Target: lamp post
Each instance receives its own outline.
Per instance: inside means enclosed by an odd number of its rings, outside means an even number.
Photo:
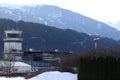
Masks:
[[[97,46],[97,41],[101,38],[97,37],[94,37],[93,41],[94,39],[94,48],[96,49],[98,45]]]

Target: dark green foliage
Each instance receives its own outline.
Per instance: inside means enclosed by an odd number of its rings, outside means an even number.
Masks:
[[[3,34],[4,30],[13,29],[19,29],[23,31],[23,49],[24,49],[28,48],[26,49],[32,48],[37,50],[46,51],[52,51],[56,49],[60,50],[61,51],[79,51],[90,48],[91,47],[93,47],[93,40],[89,35],[82,33],[77,32],[72,30],[67,29],[63,30],[65,29],[59,29],[54,27],[48,26],[41,24],[40,24],[29,22],[20,21],[16,22],[10,20],[0,19],[0,33]],[[2,44],[2,40],[3,36],[0,36],[1,38],[0,37],[0,41]],[[82,43],[83,42],[84,40],[84,43]],[[84,44],[84,48],[83,46]],[[81,44],[80,43],[81,41]],[[87,44],[88,43],[90,44]]]
[[[109,56],[105,56],[107,57],[102,58],[104,57],[97,57],[99,58],[94,57],[90,58],[92,57],[82,57],[80,58],[80,62],[78,74],[78,80],[120,80],[120,58],[111,57]]]
[[[77,68],[79,61],[79,55],[77,54],[71,54],[60,58],[60,61],[59,61],[57,66],[59,67],[60,71],[66,72],[77,73]]]
[[[0,44],[1,44],[0,46],[0,51],[4,51],[1,48],[3,48],[3,34],[4,30],[13,29],[18,29],[23,31],[23,49],[25,50],[31,48],[38,50],[45,51],[52,51],[56,49],[58,49],[60,51],[72,51],[77,52],[92,48],[94,48],[94,44],[93,37],[90,36],[86,34],[77,32],[69,29],[59,29],[54,27],[48,26],[41,24],[40,24],[29,22],[20,21],[16,22],[12,21],[13,20],[0,19]],[[98,47],[119,47],[120,45],[117,41],[107,38],[101,38],[98,42]]]
[[[94,60],[98,59],[100,61],[98,63],[102,62],[100,63],[104,62],[103,59],[104,59],[108,58],[106,59],[113,58],[119,59],[119,60],[118,60],[120,64],[120,60],[119,58],[120,56],[120,48],[99,48],[97,49],[91,49],[87,51],[79,53],[75,53],[65,56],[64,56],[59,59],[61,60],[57,62],[59,63],[54,66],[58,66],[60,69],[60,71],[65,71],[66,73],[66,71],[71,72],[75,71],[73,72],[79,72],[77,70],[73,70],[73,68],[78,68],[76,67],[80,66],[79,68],[80,69],[80,67],[85,68],[84,67],[83,65],[83,67],[81,66],[80,65],[79,62],[80,64],[80,56],[82,61],[81,62],[81,63],[89,61],[90,58],[91,62],[91,63],[88,64],[88,63],[84,65],[88,65],[88,69],[89,68],[89,64],[95,64]],[[94,65],[93,68],[94,70]],[[107,56],[109,57],[106,57]]]

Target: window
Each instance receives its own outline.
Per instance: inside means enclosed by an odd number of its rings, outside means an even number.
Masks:
[[[19,34],[7,34],[8,38],[21,38],[21,35]]]

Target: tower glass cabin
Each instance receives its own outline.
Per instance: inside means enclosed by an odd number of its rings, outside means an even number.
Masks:
[[[4,40],[3,38],[4,44],[4,58],[6,59],[10,57],[11,54],[14,58],[15,56],[15,60],[22,60],[22,31],[14,30],[7,30],[5,31],[4,32]]]

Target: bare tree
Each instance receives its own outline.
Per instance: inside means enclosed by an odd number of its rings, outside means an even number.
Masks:
[[[3,73],[5,73],[9,75],[9,74],[14,73],[15,69],[14,69],[16,58],[15,52],[13,52],[12,48],[11,51],[9,53],[5,54],[5,55],[4,59],[0,61],[0,65],[3,71]]]

